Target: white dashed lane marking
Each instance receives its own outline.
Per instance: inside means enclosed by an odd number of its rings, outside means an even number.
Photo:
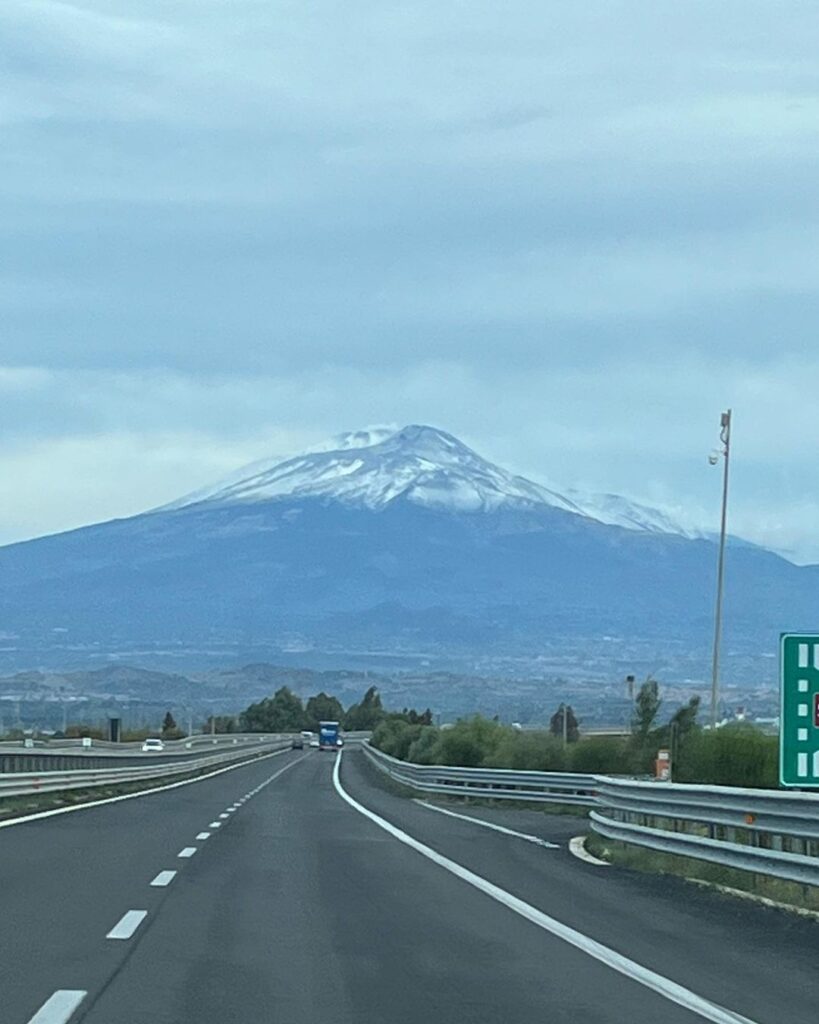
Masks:
[[[30,1020],[27,1024],[66,1024],[87,994],[85,990],[56,990]]]
[[[165,870],[158,873],[156,877],[151,881],[150,885],[153,887],[165,887],[169,885],[177,873],[175,870]]]
[[[22,825],[28,822],[58,815],[85,810],[108,804],[145,797],[161,792],[202,782],[218,775],[246,767],[253,762],[241,761],[191,779],[187,779],[139,791],[93,801],[85,802],[20,816],[0,822],[0,829]],[[261,756],[258,760],[264,760],[278,756],[286,752],[285,750],[279,750]],[[289,764],[293,765],[299,763],[297,759]]]
[[[68,1024],[70,1019],[88,994],[86,990],[61,990],[54,992],[27,1023],[30,1024]],[[132,937],[149,913],[145,910],[128,910],[105,937],[114,940],[126,940]],[[233,765],[208,774],[199,779],[188,780],[138,793],[93,802],[84,806],[91,806],[135,797],[201,781],[205,778],[244,766]],[[166,870],[158,873],[149,885],[156,887],[167,887],[178,873],[174,870]],[[224,821],[252,796],[257,794],[263,786],[259,786],[235,802],[219,817]],[[13,824],[70,810],[82,809],[82,804],[75,807],[39,813],[17,821],[3,824]],[[178,854],[178,858],[191,858],[197,851],[197,847],[185,847]],[[203,831],[196,835],[197,840],[204,840],[210,837],[211,832]],[[208,826],[213,829],[221,827],[222,821],[215,821]],[[262,785],[266,785],[282,773],[278,772]],[[267,757],[281,753],[277,751]],[[292,762],[288,768],[298,762]]]
[[[105,938],[119,940],[126,940],[132,937],[135,932],[147,915],[147,911],[143,910],[128,910],[109,933],[108,932]]]

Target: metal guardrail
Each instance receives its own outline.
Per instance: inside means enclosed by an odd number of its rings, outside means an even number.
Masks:
[[[370,760],[397,781],[423,792],[433,792],[459,796],[476,796],[494,799],[511,799],[530,802],[544,802],[593,806],[596,781],[593,775],[566,773],[418,765],[396,759],[365,743],[363,748]]]
[[[94,739],[89,747],[84,747],[80,739],[50,741],[47,745],[40,740],[33,746],[26,746],[23,741],[0,744],[0,775],[11,772],[28,772],[63,771],[85,768],[102,768],[114,764],[136,764],[150,759],[152,763],[198,757],[204,749],[218,750],[268,742],[272,734],[248,734],[198,734],[178,740],[166,741],[162,752],[142,752],[142,741],[118,743]],[[291,734],[278,734],[276,738],[289,739]]]
[[[809,885],[819,886],[819,794],[716,786],[688,785],[566,773],[516,772],[506,770],[413,765],[391,757],[365,743],[364,748],[370,760],[393,779],[419,791],[498,799],[580,804],[590,807],[591,828],[603,837],[665,853],[674,854]]]
[[[69,771],[58,771],[7,773],[0,775],[0,798],[87,788],[160,778],[172,777],[245,760],[250,761],[258,755],[290,748],[291,738],[277,737],[260,745],[245,746],[218,753],[210,753],[187,759],[183,762],[163,763],[150,762],[136,766],[74,769]]]
[[[599,777],[596,807],[590,814],[592,829],[604,837],[663,852],[685,856],[721,865],[810,885],[819,885],[819,795],[784,791],[637,781]]]
[[[99,751],[139,751],[144,740],[117,742],[95,738],[91,739],[90,746],[85,746],[83,738],[79,737],[57,739],[43,738],[8,740],[0,741],[0,752],[35,751],[39,753],[60,753],[91,749]],[[270,734],[260,733],[196,733],[179,739],[163,740],[166,750],[171,751],[189,749],[194,746],[209,745],[233,745],[265,739]]]

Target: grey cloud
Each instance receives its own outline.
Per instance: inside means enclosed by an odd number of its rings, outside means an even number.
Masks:
[[[737,404],[738,463],[735,514],[746,533],[810,551],[810,505],[802,496],[819,433],[813,412],[792,400],[814,366],[814,325],[819,317],[819,217],[814,176],[819,147],[819,78],[814,53],[819,14],[814,4],[760,0],[557,3],[321,3],[202,0],[7,0],[0,8],[5,80],[0,113],[0,308],[4,365],[28,368],[0,404],[8,472],[27,481],[18,498],[7,494],[2,536],[136,510],[145,499],[168,500],[241,462],[368,422],[427,420],[463,435],[488,455],[540,479],[618,490],[710,515],[713,481],[701,469],[719,409]],[[84,496],[72,490],[71,461],[101,469]],[[48,519],[37,512],[36,490],[59,478]]]

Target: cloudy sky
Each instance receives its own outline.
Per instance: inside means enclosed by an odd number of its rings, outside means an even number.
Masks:
[[[457,434],[488,457],[540,481],[609,490],[662,505],[693,524],[717,524],[720,475],[706,464],[723,407],[735,408],[732,529],[805,560],[819,560],[819,57],[819,7],[814,0],[520,0],[513,2],[393,0],[3,0],[0,4],[0,543],[139,511],[199,487],[254,459],[292,452],[337,432],[375,423],[429,422]]]

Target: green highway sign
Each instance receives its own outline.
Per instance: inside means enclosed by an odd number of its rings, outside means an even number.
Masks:
[[[780,648],[780,687],[781,691],[780,732],[780,785],[804,788],[819,787],[819,635],[782,634]]]

